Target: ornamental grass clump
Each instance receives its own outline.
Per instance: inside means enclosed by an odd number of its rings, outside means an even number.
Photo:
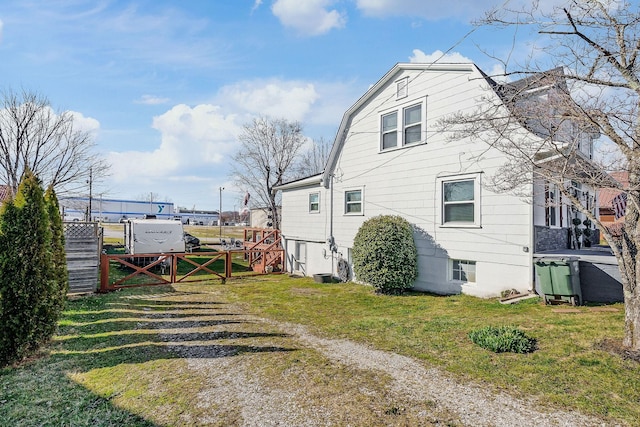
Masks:
[[[483,328],[474,330],[468,334],[472,342],[488,350],[498,353],[504,352],[523,353],[529,353],[534,351],[536,346],[536,340],[527,336],[524,332],[513,326],[488,326]]]
[[[400,294],[412,287],[417,275],[417,251],[413,236],[413,230],[411,224],[403,218],[399,216],[382,215],[369,219],[363,223],[355,237],[352,253],[353,257],[353,267],[357,280],[374,286],[377,292],[385,294]]]

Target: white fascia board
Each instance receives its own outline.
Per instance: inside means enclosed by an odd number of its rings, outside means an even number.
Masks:
[[[318,174],[312,176],[301,179],[287,183],[285,183],[279,186],[274,187],[274,190],[286,190],[305,187],[314,186],[319,186],[322,182],[322,174]]]

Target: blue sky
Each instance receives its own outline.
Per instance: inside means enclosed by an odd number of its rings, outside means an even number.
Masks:
[[[481,50],[486,50],[499,57],[529,53],[529,46],[513,46],[511,36],[494,29],[473,29],[469,22],[500,1],[486,0],[206,0],[175,1],[161,0],[2,0],[0,12],[0,89],[34,90],[48,97],[55,108],[73,111],[79,126],[94,133],[97,149],[113,164],[109,181],[93,192],[109,198],[133,199],[150,191],[188,208],[218,209],[220,186],[225,187],[223,202],[225,211],[240,206],[244,189],[235,189],[230,181],[231,157],[237,149],[236,137],[242,126],[258,114],[301,121],[306,137],[333,140],[344,111],[397,62],[420,62],[472,60],[488,73],[498,64]]]

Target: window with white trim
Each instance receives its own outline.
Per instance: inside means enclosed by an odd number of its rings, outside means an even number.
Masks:
[[[450,280],[459,282],[474,283],[476,282],[476,262],[467,260],[451,259],[450,262]]]
[[[442,180],[442,219],[441,221],[443,225],[479,225],[479,183],[477,178],[466,178],[462,179]]]
[[[405,104],[391,111],[383,112],[380,116],[380,150],[383,151],[409,145],[415,144],[425,140],[424,133],[426,119],[425,110],[426,110],[425,101],[420,102],[413,102],[410,104]]]
[[[422,105],[418,104],[404,109],[403,112],[404,121],[403,136],[403,143],[404,145],[420,142],[422,134]]]
[[[309,196],[309,212],[312,213],[318,213],[320,210],[320,193],[315,192],[317,193],[310,193]]]
[[[346,190],[345,193],[345,214],[350,215],[363,215],[363,193],[362,189]]]
[[[397,131],[397,112],[393,112],[382,116],[382,149],[384,150],[396,147],[398,138]]]

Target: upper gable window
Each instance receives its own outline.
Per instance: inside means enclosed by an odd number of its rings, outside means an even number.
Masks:
[[[423,101],[382,113],[380,117],[380,149],[383,151],[417,143],[424,141],[424,132],[426,115],[425,112],[425,102]]]
[[[410,144],[418,142],[421,140],[422,128],[421,124],[422,118],[422,105],[418,104],[404,109],[403,113],[404,119],[404,136],[403,140],[404,144]]]
[[[382,148],[383,150],[395,147],[397,146],[397,112],[393,112],[382,116]]]
[[[400,99],[404,98],[408,96],[408,77],[404,77],[406,78],[401,79],[396,82],[396,99]]]

